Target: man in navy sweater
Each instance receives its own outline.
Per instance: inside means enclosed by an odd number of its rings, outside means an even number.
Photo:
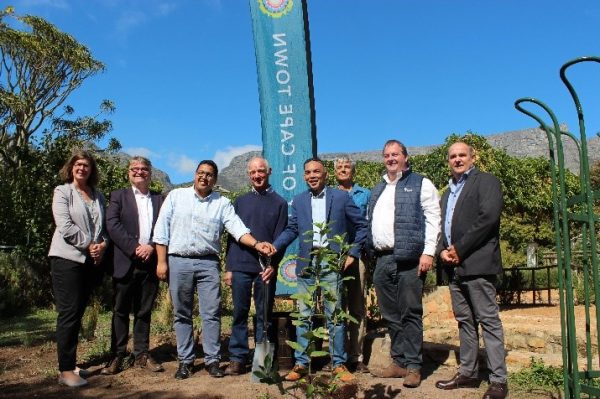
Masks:
[[[274,342],[272,329],[270,323],[275,291],[275,266],[279,264],[283,251],[273,258],[270,265],[263,271],[260,265],[257,252],[241,245],[230,237],[227,249],[225,283],[232,287],[233,307],[233,325],[229,344],[230,364],[224,372],[228,375],[239,375],[246,372],[249,349],[248,344],[248,315],[253,291],[257,319],[255,337],[255,342],[264,342],[263,331],[264,299],[265,291],[263,282],[268,282],[268,310],[267,329],[270,341]],[[252,188],[250,192],[237,198],[234,204],[235,211],[257,240],[271,243],[286,228],[288,217],[288,206],[286,201],[272,189],[269,183],[271,169],[265,158],[255,157],[248,162],[248,174]]]

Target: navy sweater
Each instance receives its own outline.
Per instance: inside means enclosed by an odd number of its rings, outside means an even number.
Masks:
[[[260,194],[253,190],[237,198],[234,204],[235,211],[257,240],[272,243],[287,225],[288,215],[288,203],[272,189]],[[262,270],[258,261],[258,251],[240,244],[229,235],[226,256],[226,271],[258,272]],[[276,268],[284,254],[280,252],[273,257],[271,264]]]

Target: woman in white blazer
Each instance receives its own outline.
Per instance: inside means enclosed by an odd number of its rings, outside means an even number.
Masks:
[[[88,381],[83,378],[87,373],[76,366],[76,352],[81,320],[92,290],[102,277],[100,265],[108,244],[108,236],[105,229],[105,200],[102,194],[95,189],[98,179],[98,172],[96,162],[89,152],[78,149],[61,169],[60,174],[65,184],[55,187],[52,208],[54,219],[56,226],[49,251],[54,297],[58,314],[57,319],[56,333],[59,369],[59,384],[74,387],[86,385]]]

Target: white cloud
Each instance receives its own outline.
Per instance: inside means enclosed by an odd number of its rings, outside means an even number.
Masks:
[[[116,31],[122,35],[126,35],[127,33],[143,23],[147,20],[146,16],[143,12],[139,11],[126,11],[120,15],[116,23]]]
[[[228,166],[233,158],[237,156],[245,153],[251,151],[261,151],[262,147],[261,146],[249,144],[250,145],[246,145],[237,147],[227,147],[225,150],[217,150],[213,158],[220,170]]]
[[[148,158],[159,158],[160,154],[156,153],[149,149],[144,147],[130,147],[123,149],[123,153],[124,152],[132,156],[136,156],[137,155],[142,156]]]
[[[195,172],[197,165],[198,161],[190,158],[185,155],[171,155],[168,162],[170,166],[176,169],[180,173],[191,173]]]
[[[157,5],[157,14],[161,16],[166,16],[170,14],[170,13],[178,7],[175,3],[163,2],[162,2]]]
[[[223,0],[203,0],[203,3],[216,10],[221,10],[223,6]]]

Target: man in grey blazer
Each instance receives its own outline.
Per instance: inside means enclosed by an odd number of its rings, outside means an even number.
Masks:
[[[464,142],[456,142],[448,148],[448,161],[452,176],[449,182],[449,188],[444,194],[441,200],[442,212],[442,238],[438,246],[437,252],[450,277],[450,290],[454,314],[459,326],[460,352],[460,369],[452,379],[435,382],[437,388],[446,390],[479,386],[478,369],[479,330],[477,326],[481,324],[488,362],[490,385],[482,398],[487,399],[504,399],[508,393],[503,330],[496,298],[496,279],[502,268],[499,240],[500,217],[503,203],[500,181],[494,176],[480,171],[474,167],[474,149]]]
[[[156,274],[157,259],[152,241],[152,233],[163,199],[161,194],[150,192],[149,188],[151,180],[151,162],[143,157],[137,156],[130,159],[128,174],[131,187],[114,191],[111,195],[106,219],[108,232],[114,244],[113,269],[114,306],[113,311],[111,341],[112,358],[100,373],[107,375],[118,373],[122,368],[122,364],[126,354],[129,329],[129,315],[133,307],[134,319],[133,330],[135,365],[141,368],[155,372],[163,371],[163,366],[149,355],[149,341],[151,313],[158,289],[158,278]]]

